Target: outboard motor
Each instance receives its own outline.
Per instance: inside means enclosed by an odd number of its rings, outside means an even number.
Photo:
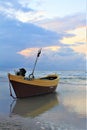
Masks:
[[[24,68],[20,68],[22,69],[18,69],[20,70],[16,72],[16,75],[23,76],[25,76],[26,70]]]

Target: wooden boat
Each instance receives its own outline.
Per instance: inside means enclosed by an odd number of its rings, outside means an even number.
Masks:
[[[38,78],[30,79],[26,79],[25,76],[15,75],[11,75],[13,74],[8,73],[8,77],[10,85],[12,86],[17,98],[25,98],[30,96],[34,96],[43,94],[50,93],[54,92],[58,84],[59,79],[58,76],[59,75],[54,74],[46,76],[47,77]],[[10,91],[11,93],[11,90]],[[12,93],[11,94],[12,96]]]
[[[23,117],[35,117],[46,112],[47,111],[48,111],[58,105],[59,101],[58,103],[58,97],[56,93],[50,93],[52,94],[47,94],[43,96],[42,95],[40,96],[30,98],[26,98],[21,100],[20,99],[16,100],[12,100],[15,101],[11,103],[13,104],[10,105],[10,114],[11,116],[15,114],[16,114]]]
[[[34,72],[37,61],[38,57],[39,58],[41,51],[41,49],[40,49],[37,54],[37,55],[34,66],[32,73],[28,76],[30,77],[26,79],[25,76],[26,70],[23,68],[19,69],[19,71],[15,74],[17,75],[13,75],[9,73],[8,75],[9,81],[10,84],[11,82],[10,89],[10,95],[13,97],[11,89],[11,84],[12,86],[17,98],[24,98],[26,97],[39,95],[43,94],[50,93],[54,92],[58,84],[58,79],[59,81],[58,75],[55,74],[46,76],[47,77],[37,78],[37,80],[34,76]]]

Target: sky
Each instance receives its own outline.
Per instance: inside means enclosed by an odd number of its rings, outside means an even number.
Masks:
[[[41,54],[38,60],[36,68],[38,70],[85,70],[86,68],[86,54],[87,56],[86,45],[86,0],[10,0],[0,0],[0,69],[13,68],[19,68],[23,67],[25,68],[32,69],[39,49],[42,48]]]

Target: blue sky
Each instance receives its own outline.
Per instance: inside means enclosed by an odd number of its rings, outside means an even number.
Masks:
[[[86,68],[86,54],[87,56],[86,47],[86,0],[32,0],[3,0],[5,1],[0,1],[0,69],[5,68],[18,68],[23,67],[31,69],[33,66],[36,56],[37,52],[39,48],[42,48],[42,52],[37,64],[37,69],[40,70],[85,70]]]

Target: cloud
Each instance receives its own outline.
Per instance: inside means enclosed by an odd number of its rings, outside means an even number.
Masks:
[[[35,53],[40,49],[38,48],[28,48],[23,50],[22,50],[18,52],[17,53],[27,58],[35,55]]]
[[[23,7],[29,8],[31,1],[32,0],[18,0],[18,3]]]
[[[68,37],[62,37],[64,38],[59,41],[64,44],[69,45],[70,48],[73,49],[74,52],[81,54],[87,55],[86,44],[86,26],[82,26],[82,27],[77,28],[73,30],[70,30],[66,33],[73,34],[70,38],[70,36]]]
[[[69,46],[72,50],[73,51],[76,53],[83,54],[87,54],[86,51],[85,46],[86,48],[86,31],[85,18],[85,14],[81,13],[79,13],[71,16],[67,16],[63,18],[57,18],[53,20],[42,21],[38,23],[37,24],[42,27],[56,32],[58,33],[61,32],[62,36],[60,40],[58,41],[63,44],[60,45],[62,46],[62,45],[64,46],[65,44],[66,48],[68,44],[68,48]],[[80,45],[81,44],[83,45]],[[71,46],[72,45],[74,46]],[[82,48],[84,49],[81,49]]]
[[[86,41],[86,26],[81,26],[83,27],[75,28],[74,30],[70,30],[65,33],[72,34],[71,38],[70,36],[68,37],[63,37],[63,40],[62,38],[60,42],[66,44],[72,44],[81,43],[85,43]]]
[[[87,45],[86,44],[82,44],[82,45],[71,46],[71,47],[76,53],[83,54],[86,56],[87,56]]]
[[[79,55],[76,51],[76,53],[73,51],[74,50],[68,47],[66,48],[67,47],[54,46],[50,46],[48,47],[43,47],[42,50],[41,54],[37,68],[38,69],[45,70],[49,70],[47,69],[52,70],[72,70],[70,69],[75,70],[82,70],[82,69],[84,70],[86,65],[85,62],[84,58],[83,60],[83,55]],[[34,62],[33,60],[35,60],[36,55],[38,51],[41,48],[28,48],[26,49],[25,49],[19,52],[19,54],[20,54],[24,57],[28,59],[29,61],[33,61]]]
[[[0,46],[0,56],[1,61],[0,62],[0,66],[7,67],[15,67],[20,66],[22,65],[28,67],[26,66],[32,67],[34,58],[39,48],[42,48],[42,51],[40,59],[40,64],[38,64],[38,68],[44,70],[59,70],[57,69],[64,70],[69,70],[74,69],[74,70],[78,68],[79,70],[85,68],[85,61],[83,53],[86,52],[81,50],[81,48],[86,48],[81,46],[79,46],[83,44],[84,40],[84,35],[83,37],[84,29],[82,28],[83,29],[79,28],[84,26],[84,14],[77,14],[72,16],[68,16],[61,18],[58,17],[54,19],[46,19],[46,12],[44,12],[40,10],[35,10],[32,8],[30,8],[30,4],[26,3],[29,2],[28,0],[24,1],[19,0],[17,1],[13,0],[9,2],[9,0],[5,0],[5,2],[0,2]],[[67,42],[65,42],[63,38],[66,38]],[[71,44],[69,44],[69,41],[67,41],[71,39]],[[73,42],[75,44],[72,44],[72,40]]]
[[[32,67],[34,58],[36,55],[39,47],[40,48],[45,48],[44,52],[46,52],[46,54],[47,56],[47,51],[51,53],[52,52],[57,51],[58,48],[56,44],[60,38],[61,36],[55,33],[56,32],[49,31],[40,27],[37,26],[29,23],[25,23],[19,22],[15,20],[11,19],[6,18],[8,17],[2,17],[4,16],[0,15],[0,46],[0,56],[1,61],[0,63],[0,67],[9,67],[17,68],[15,67],[26,66],[26,68],[29,64],[29,67]],[[23,55],[28,55],[30,54],[29,59],[30,60],[26,60],[26,59]],[[36,48],[29,52],[28,48]],[[42,59],[44,58],[44,56],[43,56],[45,53],[42,53]],[[19,55],[18,52],[21,52],[22,55]],[[24,50],[24,49],[26,48],[26,50],[25,51],[21,51]],[[50,56],[48,56],[48,59],[49,59]],[[33,54],[31,57],[31,53]],[[51,50],[53,51],[50,51]],[[43,63],[43,60],[42,61]]]
[[[21,10],[16,11],[18,10],[16,10],[15,17],[16,19],[22,22],[28,23],[29,22],[33,23],[42,19],[43,19],[44,13],[43,11],[34,11],[24,12]],[[11,16],[14,17],[13,14],[14,14],[15,10],[14,10]]]
[[[13,20],[8,19],[2,16],[0,16],[0,19],[2,19],[0,22],[0,44],[3,44],[3,46],[7,46],[5,45],[12,46],[16,51],[20,50],[24,50],[22,49],[27,48],[36,47],[41,46],[39,47],[47,46],[56,45],[56,41],[57,43],[58,41],[61,37],[62,36],[55,33],[56,32],[49,31],[40,27],[37,26],[33,24],[27,23],[23,23]]]
[[[39,11],[35,11],[37,10],[31,9],[29,6],[27,9],[23,7],[23,4],[22,7],[19,3],[16,7],[12,4],[13,3],[7,2],[3,4],[3,1],[0,7],[0,12],[6,16],[7,17],[12,18],[10,19],[15,19],[21,22],[26,22],[24,23],[32,22],[33,23],[38,21],[44,19],[45,15],[45,12],[41,10]],[[20,1],[19,2],[20,4]]]
[[[85,15],[84,13],[79,13],[75,14],[71,16],[66,16],[62,18],[57,18],[50,20],[51,19],[41,21],[37,23],[35,23],[42,27],[47,29],[50,30],[54,31],[58,33],[61,32],[62,36],[60,40],[59,41],[61,44],[61,46],[65,46],[71,48],[74,53],[72,54],[76,53],[81,54],[86,54],[85,43],[86,45],[86,30]],[[81,51],[81,46],[84,49],[82,50]],[[81,44],[83,45],[80,45]],[[71,46],[72,45],[74,46]]]
[[[22,55],[27,58],[35,55],[39,49],[40,48],[28,48],[23,50],[22,50],[17,53],[21,55]],[[52,53],[53,51],[53,53],[58,51],[60,48],[60,46],[49,46],[47,47],[43,47],[42,51],[47,55],[48,54]]]
[[[48,19],[41,21],[37,22],[36,24],[37,24],[42,27],[48,29],[59,33],[60,32],[65,32],[69,30],[72,30],[81,26],[85,26],[86,22],[85,24],[85,14],[83,13],[78,13],[73,15],[72,15],[59,18],[58,16],[58,18],[50,19],[46,20]]]
[[[18,0],[18,3],[23,7],[29,8],[30,7],[34,8],[41,5],[41,3],[45,0]]]

